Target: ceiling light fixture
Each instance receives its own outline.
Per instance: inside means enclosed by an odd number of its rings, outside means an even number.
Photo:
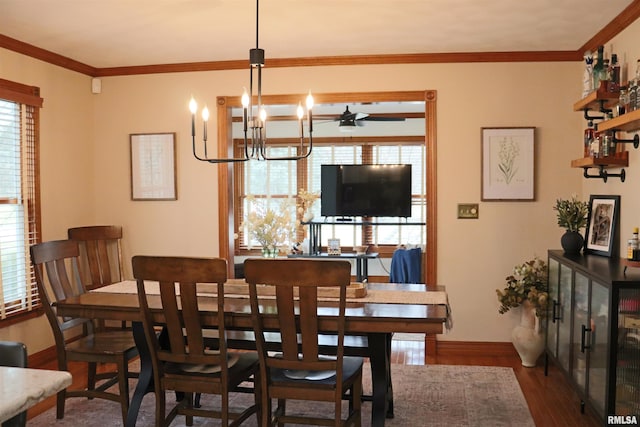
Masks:
[[[262,77],[261,72],[265,62],[264,50],[258,47],[259,13],[259,0],[256,0],[256,48],[250,50],[249,58],[250,68],[250,79],[249,94],[245,88],[242,98],[244,145],[244,157],[214,158],[208,157],[207,148],[207,124],[209,117],[209,109],[205,106],[202,111],[203,129],[203,148],[204,156],[198,155],[195,141],[196,133],[195,118],[198,108],[196,101],[192,96],[189,105],[191,116],[193,154],[196,159],[212,163],[220,163],[241,162],[253,159],[258,160],[298,160],[308,157],[312,151],[313,141],[312,110],[314,101],[310,91],[306,99],[308,138],[304,136],[304,110],[301,103],[298,104],[297,110],[299,142],[297,156],[270,157],[267,151],[266,128],[267,113],[265,107],[262,103]],[[256,80],[257,93],[254,97],[254,80]],[[257,79],[253,74],[256,69]]]

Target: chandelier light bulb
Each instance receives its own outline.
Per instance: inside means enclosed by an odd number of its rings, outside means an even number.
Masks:
[[[202,111],[202,117],[203,121],[207,122],[209,118],[210,114],[208,109],[206,105]]]
[[[304,116],[304,111],[302,106],[301,103],[299,103],[297,109],[297,116],[299,120],[303,120],[302,119]]]
[[[248,108],[249,104],[249,96],[247,92],[246,87],[243,92],[243,94],[241,98],[241,102],[244,108]]]
[[[189,108],[191,113],[194,114],[197,112],[197,103],[193,97],[191,97],[189,104]]]
[[[267,118],[267,113],[265,109],[263,108],[262,108],[259,115],[262,122],[265,122]]]
[[[306,102],[307,110],[311,110],[313,108],[314,104],[314,100],[312,95],[310,91],[309,92],[306,98]]]

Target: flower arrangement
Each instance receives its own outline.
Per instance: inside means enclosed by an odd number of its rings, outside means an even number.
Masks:
[[[251,249],[251,241],[257,241],[262,246],[263,250],[272,253],[277,253],[278,249],[286,249],[295,239],[295,234],[298,223],[294,217],[292,207],[292,202],[284,202],[280,203],[277,210],[266,208],[263,203],[258,203],[254,197],[248,195],[248,211],[244,220],[240,226],[240,229],[245,229],[249,237],[248,242],[249,249]]]
[[[310,211],[313,206],[320,196],[320,192],[310,192],[304,189],[301,189],[298,194],[298,203],[297,208],[298,218],[302,221],[298,223],[298,230],[303,236],[303,238],[306,237],[306,230],[301,222],[307,222],[313,219],[313,215]]]
[[[547,272],[547,266],[545,262],[536,257],[536,258],[515,266],[512,275],[506,277],[507,285],[503,290],[496,289],[497,296],[501,305],[498,313],[503,314],[507,312],[512,308],[518,307],[528,301],[535,309],[537,317],[544,317],[548,303]]]
[[[553,209],[557,211],[557,222],[560,227],[564,228],[569,232],[578,232],[587,225],[588,203],[578,200],[574,194],[570,200],[558,199],[556,200],[556,204]]]

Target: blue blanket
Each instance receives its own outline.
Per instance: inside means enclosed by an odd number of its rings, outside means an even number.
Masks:
[[[389,281],[392,283],[422,283],[421,274],[421,248],[414,248],[412,249],[396,249],[392,257],[390,272],[390,277]]]

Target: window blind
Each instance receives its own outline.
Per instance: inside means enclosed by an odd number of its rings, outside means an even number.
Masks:
[[[38,158],[37,143],[39,110],[37,106],[25,104],[5,99],[0,99],[0,279],[0,321],[21,313],[31,311],[40,306],[36,282],[29,255],[29,246],[39,240],[39,202],[37,182],[37,172]],[[15,98],[28,102],[32,99],[19,93]],[[0,94],[7,98],[11,96],[10,91],[3,90]]]
[[[311,155],[306,159],[297,161],[269,162],[247,162],[237,166],[243,170],[242,183],[236,188],[241,191],[236,196],[242,209],[236,210],[238,224],[243,220],[244,214],[249,207],[245,196],[263,200],[266,205],[272,208],[283,200],[295,197],[300,188],[319,193],[321,189],[321,164],[385,164],[400,163],[412,165],[412,215],[406,222],[426,222],[426,161],[424,140],[412,138],[405,141],[400,138],[395,142],[368,140],[364,142],[319,143],[314,145]],[[404,243],[424,245],[426,237],[423,226],[391,226],[356,227],[347,224],[339,225],[322,225],[322,245],[327,245],[327,238],[339,238],[343,247],[366,244],[393,245]],[[295,155],[294,147],[278,146],[271,155]],[[248,242],[244,230],[238,229],[240,247],[247,246]],[[315,219],[320,219],[320,200],[310,209]],[[399,218],[378,218],[378,222],[399,222]]]

